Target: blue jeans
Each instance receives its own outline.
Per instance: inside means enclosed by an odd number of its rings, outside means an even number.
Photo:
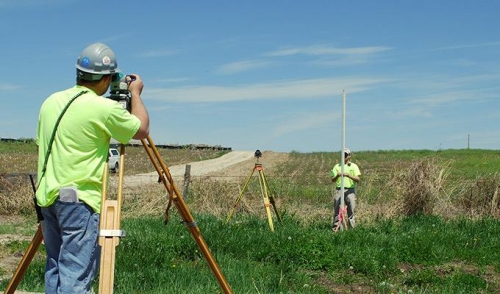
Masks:
[[[45,274],[45,293],[52,294],[79,293],[90,293],[92,283],[99,268],[100,254],[100,247],[98,244],[99,222],[99,214],[94,212],[89,206],[82,202],[64,202],[57,199],[55,203],[48,207],[42,207],[42,212],[45,224],[43,230],[44,241],[47,253],[47,258]]]

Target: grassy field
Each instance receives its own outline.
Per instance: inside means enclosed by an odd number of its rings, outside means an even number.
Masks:
[[[290,153],[288,161],[266,173],[284,223],[274,218],[275,232],[270,232],[262,206],[258,184],[252,182],[247,195],[230,222],[225,221],[244,180],[228,183],[208,176],[193,179],[187,204],[234,293],[500,293],[500,232],[498,191],[500,184],[500,152],[493,150],[468,150],[432,150],[379,151],[355,152],[353,160],[362,168],[362,182],[358,189],[358,228],[337,233],[331,231],[332,189],[328,174],[335,161],[331,153]],[[170,224],[163,226],[164,193],[160,188],[141,187],[127,193],[122,226],[128,233],[117,248],[115,293],[222,293],[199,249],[174,208],[170,212]],[[35,147],[31,144],[9,145],[0,143],[0,173],[28,173],[34,171]],[[31,236],[36,228],[29,190],[13,198],[25,199],[3,211],[2,216],[21,216],[19,223],[0,224],[0,235],[15,233]],[[44,246],[32,263],[19,288],[43,292]],[[221,156],[216,152],[175,150],[162,152],[166,162],[171,165]],[[0,243],[0,258],[24,251],[29,241],[14,240]],[[129,148],[127,159],[132,173],[150,171],[149,167],[140,165],[142,155],[140,149]],[[3,206],[20,188],[10,182],[2,184],[0,177],[0,202]],[[0,289],[4,289],[8,280],[0,282]]]

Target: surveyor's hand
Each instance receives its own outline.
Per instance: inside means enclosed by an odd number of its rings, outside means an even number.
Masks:
[[[133,97],[134,96],[140,96],[142,92],[144,85],[139,75],[135,74],[131,74],[126,77],[127,78],[127,82],[129,86],[129,90]]]

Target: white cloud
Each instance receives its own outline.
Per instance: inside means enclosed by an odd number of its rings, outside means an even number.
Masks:
[[[0,84],[0,91],[13,91],[21,88],[22,87],[12,84]]]
[[[458,45],[442,47],[431,49],[434,50],[438,51],[441,50],[450,50],[461,49],[474,48],[487,47],[496,46],[500,46],[500,42],[484,42],[486,43],[468,44]]]
[[[320,60],[311,61],[311,64],[321,66],[339,66],[352,65],[368,63],[370,60],[369,56],[363,55],[351,55],[347,56],[339,56],[324,58],[318,59]]]
[[[390,111],[387,115],[387,116],[392,118],[390,119],[397,119],[413,117],[421,117],[428,118],[432,117],[432,115],[431,111],[421,107],[413,107],[413,108],[401,110],[402,109]]]
[[[166,106],[152,106],[148,107],[148,111],[153,112],[164,112],[171,109],[171,108],[172,107],[164,105]]]
[[[172,88],[151,88],[145,89],[144,98],[174,102],[184,102],[188,103],[199,102],[220,102],[239,101],[261,99],[308,99],[318,97],[331,97],[341,95],[342,90],[346,89],[350,93],[365,91],[375,85],[388,82],[388,80],[381,78],[323,78],[319,79],[315,79],[284,81],[236,86],[196,86]]]
[[[444,92],[429,95],[424,96],[426,97],[415,99],[409,102],[412,104],[421,104],[429,106],[436,106],[446,104],[450,104],[455,102],[468,101],[479,101],[491,99],[498,99],[498,95],[494,95],[479,93],[483,90],[462,90],[458,91],[454,91]]]
[[[249,60],[244,60],[246,61],[242,61],[225,64],[217,68],[214,72],[220,74],[230,74],[247,71],[251,70],[266,67],[268,66],[272,63],[267,61]]]
[[[153,80],[153,82],[168,83],[178,83],[187,81],[190,79],[185,77],[183,78],[173,78],[157,79]]]
[[[268,53],[265,55],[272,56],[285,56],[302,54],[305,55],[369,55],[386,51],[390,50],[393,48],[380,46],[378,47],[370,46],[372,47],[363,47],[341,48],[325,46],[306,46],[308,47],[285,48]]]
[[[179,52],[176,50],[169,49],[166,49],[162,50],[152,50],[144,52],[139,55],[142,57],[148,57],[146,58],[153,57],[157,57],[168,56],[177,55]]]
[[[118,40],[128,39],[133,35],[128,31],[126,32],[122,32],[108,37],[102,40],[101,42],[105,44],[111,43]],[[111,47],[113,47],[112,45]]]
[[[342,48],[318,45],[316,46],[312,46],[289,48],[285,48],[264,54],[267,56],[290,56],[295,55],[318,56],[322,58],[312,61],[310,64],[324,66],[340,66],[362,64],[371,61],[374,55],[385,51],[392,50],[392,48],[379,46]]]
[[[322,127],[327,125],[331,125],[339,120],[340,116],[339,112],[338,111],[334,112],[312,113],[297,115],[293,116],[290,120],[284,121],[277,125],[273,127],[273,136],[278,137],[289,133]]]

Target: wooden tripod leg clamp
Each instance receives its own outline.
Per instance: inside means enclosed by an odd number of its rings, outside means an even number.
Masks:
[[[102,237],[125,237],[126,235],[126,231],[124,230],[112,230],[104,229],[99,231],[99,236]]]
[[[125,236],[125,231],[119,229],[120,227],[120,220],[119,205],[117,200],[107,200],[103,203],[101,219],[102,220],[101,229],[99,232],[99,243],[101,247],[100,277],[99,282],[99,293],[105,294],[113,293],[113,288],[115,264],[116,247],[119,243],[119,238]]]

